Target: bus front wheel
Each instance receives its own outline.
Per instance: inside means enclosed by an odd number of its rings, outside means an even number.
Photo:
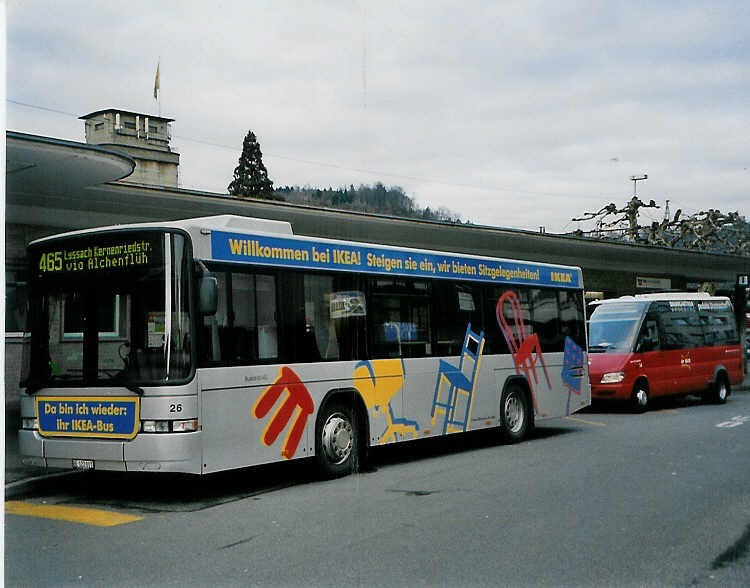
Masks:
[[[509,443],[516,443],[521,441],[525,436],[531,425],[531,420],[527,396],[522,388],[516,384],[512,384],[504,390],[501,400],[501,410],[500,414],[502,435],[505,441]]]
[[[350,406],[334,400],[326,404],[316,424],[316,458],[321,474],[327,478],[340,477],[355,472],[359,447],[356,416],[354,411]]]

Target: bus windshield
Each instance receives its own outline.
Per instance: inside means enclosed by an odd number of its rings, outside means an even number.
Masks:
[[[589,327],[589,353],[627,353],[632,351],[634,342],[641,318],[646,307],[644,303],[621,302],[623,303],[611,303],[599,305],[591,316]]]
[[[53,386],[93,386],[179,383],[189,377],[192,367],[190,336],[188,262],[190,256],[186,239],[182,234],[151,230],[134,232],[122,230],[105,233],[93,233],[34,244],[30,249],[31,273],[32,277],[29,315],[30,347],[25,362],[27,371],[25,384],[32,390]]]

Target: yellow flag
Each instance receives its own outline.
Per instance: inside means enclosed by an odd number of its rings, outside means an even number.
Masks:
[[[160,63],[158,63],[155,77],[154,88],[154,99],[157,99],[158,92],[160,88]]]

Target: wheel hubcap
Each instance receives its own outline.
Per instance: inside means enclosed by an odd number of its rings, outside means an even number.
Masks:
[[[336,413],[329,417],[323,427],[322,436],[322,445],[327,457],[332,463],[337,464],[343,463],[350,456],[353,446],[353,427],[344,414]]]
[[[727,396],[727,390],[726,386],[724,382],[722,382],[721,384],[720,382],[718,393],[719,399],[723,401]]]
[[[642,407],[646,406],[648,399],[647,393],[643,390],[638,390],[636,393],[636,398],[638,405]]]
[[[523,406],[517,395],[511,393],[506,400],[504,410],[505,421],[509,430],[514,433],[520,431],[523,425],[524,417],[524,413]]]

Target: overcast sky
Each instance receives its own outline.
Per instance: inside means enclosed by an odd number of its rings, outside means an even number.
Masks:
[[[750,2],[635,2],[537,2],[337,1],[111,2],[7,0],[7,127],[11,130],[84,141],[83,124],[77,117],[110,106],[173,118],[173,146],[180,154],[180,186],[225,193],[248,129],[256,132],[273,185],[308,185],[322,188],[377,183],[402,187],[420,206],[445,207],[476,223],[557,232],[591,227],[569,219],[613,201],[622,207],[633,194],[632,175],[649,174],[638,186],[639,197],[691,213],[711,207],[748,215],[750,165]],[[160,65],[161,101],[152,99],[157,61]],[[645,211],[641,223],[663,217],[662,209]]]

